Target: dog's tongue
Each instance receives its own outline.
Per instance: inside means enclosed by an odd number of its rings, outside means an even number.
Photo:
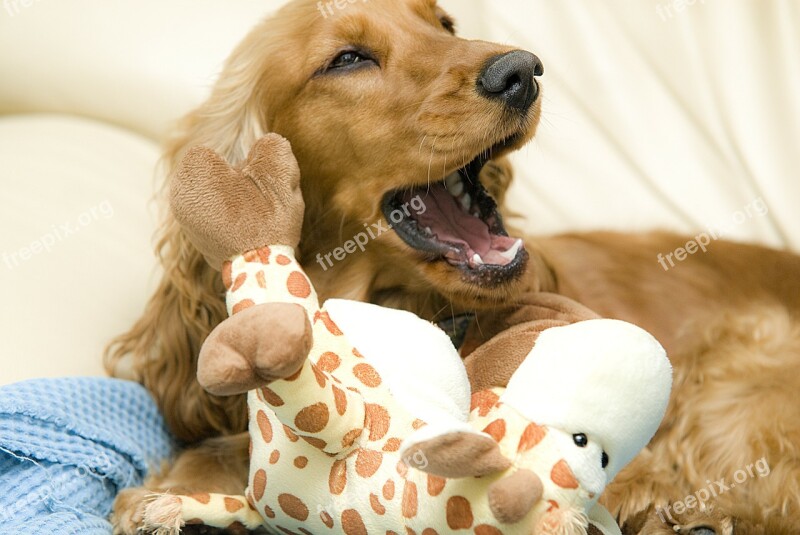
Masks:
[[[419,194],[425,206],[425,212],[412,215],[418,224],[419,229],[429,228],[438,241],[449,243],[463,248],[467,259],[472,264],[474,255],[478,254],[483,264],[508,265],[514,258],[505,258],[518,241],[513,238],[491,234],[487,224],[478,217],[466,212],[460,204],[458,199],[449,193],[442,184],[436,184],[429,189],[403,194],[405,203]],[[504,257],[502,253],[508,253]]]

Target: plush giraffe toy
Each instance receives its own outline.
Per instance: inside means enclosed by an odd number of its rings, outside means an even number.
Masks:
[[[314,288],[295,259],[303,210],[297,167],[287,142],[272,134],[259,141],[242,167],[232,168],[212,151],[200,149],[189,152],[172,188],[173,212],[208,261],[222,270],[230,316],[208,337],[201,350],[198,379],[207,390],[220,396],[248,392],[251,444],[250,484],[242,496],[199,494],[190,496],[158,495],[145,512],[146,528],[160,535],[178,533],[186,523],[249,531],[263,526],[283,534],[402,534],[473,533],[477,535],[620,533],[614,521],[596,501],[607,483],[652,438],[665,410],[671,384],[671,369],[661,346],[645,331],[623,322],[595,318],[543,331],[506,388],[471,393],[465,367],[446,334],[414,314],[351,301],[330,300],[320,309]]]

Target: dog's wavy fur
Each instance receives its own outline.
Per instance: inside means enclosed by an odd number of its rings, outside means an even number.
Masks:
[[[391,234],[327,272],[313,258],[332,249],[379,217],[379,201],[388,190],[420,184],[420,176],[438,180],[508,134],[521,133],[514,150],[534,135],[539,115],[538,102],[525,122],[510,119],[466,84],[490,57],[512,50],[507,46],[459,40],[448,33],[452,21],[430,0],[378,0],[353,4],[326,20],[320,15],[315,0],[297,0],[257,27],[231,55],[209,99],[182,122],[163,159],[169,175],[189,148],[206,144],[236,164],[265,132],[274,131],[289,138],[300,163],[307,210],[300,257],[324,299],[331,296],[363,300],[414,311],[430,319],[462,311],[491,310],[523,291],[559,291],[606,315],[635,322],[657,334],[671,354],[677,372],[673,399],[665,423],[649,449],[618,477],[604,498],[632,533],[674,533],[673,524],[660,523],[651,506],[677,501],[705,486],[707,480],[727,476],[764,456],[770,460],[771,474],[719,498],[710,509],[681,520],[685,527],[708,525],[722,535],[736,523],[738,533],[792,533],[800,511],[800,411],[794,397],[800,389],[800,258],[787,253],[720,242],[665,274],[655,258],[688,241],[668,234],[626,235],[605,233],[526,239],[531,257],[527,276],[488,289],[463,282],[454,267],[426,261]],[[112,375],[137,378],[152,392],[176,437],[194,446],[160,477],[149,482],[150,488],[237,493],[246,483],[246,418],[244,397],[220,398],[206,394],[195,381],[196,356],[207,334],[226,317],[221,280],[167,215],[157,247],[164,275],[142,318],[108,348],[106,363]],[[382,74],[384,89],[365,71],[335,78],[315,74],[345,38],[380,55],[392,49],[393,67]],[[123,491],[114,509],[117,533],[134,533],[148,490]],[[511,171],[500,150],[480,178],[501,206],[511,180]]]

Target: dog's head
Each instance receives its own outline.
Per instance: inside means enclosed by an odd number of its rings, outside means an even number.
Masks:
[[[262,132],[274,131],[289,139],[300,164],[307,211],[301,255],[309,268],[333,273],[368,257],[375,266],[391,265],[408,278],[420,279],[459,303],[474,303],[506,297],[513,291],[527,267],[528,255],[521,240],[508,236],[490,191],[503,193],[509,182],[495,183],[485,165],[524,144],[534,135],[539,119],[541,62],[532,53],[497,44],[458,38],[451,18],[432,0],[295,0],[251,33],[233,55],[216,91],[226,84],[228,97],[206,113],[206,119],[222,112],[225,105],[240,109],[235,126],[219,121],[218,130],[239,129],[228,137],[227,157],[237,160]],[[343,259],[334,251],[359,235],[359,240],[370,242],[351,255],[363,259]]]

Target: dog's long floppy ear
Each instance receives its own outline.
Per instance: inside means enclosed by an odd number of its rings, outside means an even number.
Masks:
[[[171,430],[180,440],[190,443],[209,437],[245,431],[247,427],[246,396],[219,398],[206,393],[196,381],[196,361],[200,346],[213,328],[227,317],[221,275],[208,264],[172,215],[168,214],[159,231],[157,250],[163,269],[162,281],[151,298],[143,315],[129,331],[113,340],[106,352],[105,363],[110,374],[140,381],[154,396]],[[278,69],[270,68],[279,48],[286,46],[288,40],[282,37],[288,26],[284,17],[269,20],[256,27],[230,56],[208,98],[177,125],[174,136],[167,141],[161,165],[167,178],[163,185],[164,195],[182,159],[193,147],[204,146],[212,149],[234,166],[242,163],[253,145],[270,130],[270,112],[276,97],[268,77]]]
[[[188,150],[199,145],[211,148],[232,165],[237,165],[245,159],[254,143],[267,133],[267,116],[264,78],[265,68],[257,64],[259,60],[252,57],[252,34],[230,57],[206,101],[179,122],[176,135],[168,142],[164,158],[169,170],[175,170]]]
[[[491,315],[479,316],[467,332],[466,338],[461,350],[473,392],[496,387],[505,387],[513,374],[530,352],[539,336],[546,329],[599,318],[593,311],[566,297],[547,293],[532,293],[524,296],[519,305],[505,310],[493,311]]]

